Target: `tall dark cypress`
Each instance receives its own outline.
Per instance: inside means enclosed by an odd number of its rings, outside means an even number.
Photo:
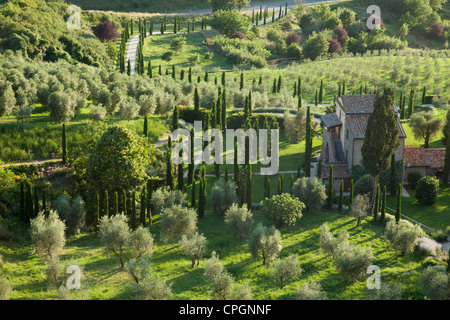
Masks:
[[[243,71],[240,76],[240,90],[242,90],[244,86],[244,76]]]
[[[338,210],[341,211],[342,211],[343,207],[343,188],[344,190],[343,180],[341,180],[340,189],[339,201]]]
[[[277,194],[279,195],[283,193],[283,183],[281,175],[280,176],[278,180],[278,192]]]
[[[188,166],[188,184],[191,184],[193,180],[194,174],[194,170],[195,166],[194,161],[194,129],[192,128],[190,132],[190,137],[191,135],[190,141],[191,153],[190,158],[190,162]]]
[[[331,165],[329,170],[328,185],[328,192],[327,205],[327,209],[331,210],[333,207],[333,181],[334,183],[333,174],[333,165]]]
[[[200,109],[200,99],[198,89],[196,86],[194,93],[194,109],[196,113],[198,113]]]
[[[100,210],[101,212],[100,205],[100,197],[98,191],[96,191],[96,208],[94,222],[94,226],[97,231],[98,229],[98,228],[100,222]]]
[[[146,188],[145,185],[142,189],[140,207],[140,215],[139,224],[145,227],[146,223],[146,202],[147,204],[146,197]]]
[[[128,216],[127,203],[127,193],[125,189],[123,189],[122,194],[122,206],[123,214],[127,216]]]
[[[144,124],[143,133],[144,137],[148,137],[148,119],[147,115],[145,115],[144,120]]]
[[[66,127],[65,123],[63,123],[62,130],[62,160],[64,164],[67,164],[67,146],[66,131]]]
[[[352,204],[354,195],[354,181],[355,180],[351,179],[350,186],[349,202],[350,206]]]
[[[45,215],[49,214],[48,213],[47,208],[46,193],[45,189],[42,189],[42,210],[43,210]]]
[[[178,106],[175,106],[173,111],[172,120],[172,131],[174,131],[178,129],[179,125],[178,126],[179,118],[179,111]]]
[[[380,221],[383,222],[385,218],[386,208],[386,198],[387,190],[385,185],[384,188],[384,189],[382,201],[381,214]]]
[[[312,145],[311,119],[310,110],[310,106],[308,106],[307,109],[306,125],[305,144],[305,157],[304,168],[305,176],[310,178],[311,168]]]
[[[33,195],[34,209],[33,214],[36,218],[39,213],[39,194],[37,186],[34,186],[33,191]]]
[[[130,76],[131,74],[131,63],[129,58],[127,61],[127,75]]]
[[[397,187],[397,181],[396,166],[395,153],[393,153],[391,157],[391,161],[390,178],[390,192],[391,196],[395,196],[396,195]]]
[[[199,198],[198,211],[198,215],[200,218],[204,217],[205,211],[206,193],[206,182],[204,177],[202,177],[200,181]]]
[[[178,188],[181,191],[185,190],[184,189],[184,170],[183,163],[179,163],[177,168],[178,180],[177,182]]]
[[[194,177],[192,181],[191,198],[191,206],[192,208],[196,208],[196,181]]]
[[[104,195],[104,215],[109,218],[110,218],[109,201],[109,197],[108,190],[105,190]]]
[[[114,193],[114,214],[117,215],[119,214],[119,200],[118,193],[116,190]]]
[[[322,103],[323,97],[323,79],[321,79],[321,81],[319,93],[319,103]]]
[[[192,69],[193,68],[189,67],[188,72],[188,79],[189,83],[192,83]]]
[[[20,218],[23,220],[25,220],[25,188],[23,180],[21,180],[20,187]]]
[[[281,89],[281,83],[282,85],[281,78],[281,74],[278,79],[277,88],[277,93],[279,93]]]
[[[373,212],[373,216],[375,221],[377,220],[377,216],[379,211],[380,193],[380,184],[377,184],[376,190],[375,203],[375,207]]]
[[[166,158],[166,185],[171,189],[169,190],[174,190],[174,186],[173,169],[173,163],[171,158],[172,150],[172,140],[170,135],[168,139],[168,144]]]
[[[246,195],[247,207],[250,211],[251,210],[252,206],[252,168],[251,164],[248,164],[247,167],[247,183],[246,188],[247,193]]]
[[[399,183],[397,189],[398,187],[397,198],[397,205],[395,217],[396,223],[398,223],[400,221],[401,217],[401,195],[402,187],[401,183]]]
[[[146,185],[147,189],[147,206],[146,204],[147,212],[147,216],[149,220],[149,225],[152,225],[152,219],[151,202],[153,190],[153,183],[151,179],[149,179]]]
[[[136,230],[137,226],[136,208],[136,191],[133,190],[132,194],[131,211],[131,215],[130,219],[131,227],[133,230]]]
[[[225,132],[227,125],[227,117],[226,110],[227,106],[226,97],[226,88],[223,89],[222,98],[222,105],[221,109],[222,113],[221,119],[222,127],[222,131]]]

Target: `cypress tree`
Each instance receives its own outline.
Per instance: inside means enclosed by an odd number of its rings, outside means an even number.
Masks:
[[[184,174],[184,168],[182,163],[178,164],[178,170],[177,168],[178,178],[178,189],[181,191],[185,190],[184,189],[184,178],[183,180]]]
[[[275,21],[275,10],[273,7],[272,18],[272,23],[276,22]]]
[[[342,95],[345,95],[346,93],[346,83],[344,79],[342,89]]]
[[[204,80],[206,82],[208,82],[208,75],[209,75],[208,71],[205,71]]]
[[[377,216],[379,211],[380,193],[380,184],[377,184],[375,200],[375,206],[373,216],[374,216],[374,220],[377,220]]]
[[[174,26],[173,33],[176,34],[177,32],[177,18],[175,15]]]
[[[258,84],[261,85],[262,83],[262,76],[260,76],[259,79]]]
[[[275,77],[273,84],[272,91],[272,92],[274,95],[277,91],[277,81]]]
[[[415,90],[413,89],[411,89],[409,104],[408,109],[408,118],[412,118],[411,117],[414,111],[414,100]]]
[[[304,169],[305,175],[306,177],[310,177],[311,171],[311,164],[312,146],[312,142],[311,123],[310,106],[308,106],[307,109],[306,125],[305,144],[305,156]]]
[[[398,223],[401,218],[401,195],[402,187],[401,183],[398,184],[397,201],[397,205],[395,217],[396,222],[398,225]]]
[[[131,215],[130,219],[131,227],[133,230],[136,230],[137,226],[136,208],[136,193],[133,189],[132,197],[131,210]]]
[[[108,217],[109,218],[110,218],[109,203],[109,199],[108,190],[105,190],[104,195],[104,215]]]
[[[39,195],[37,186],[36,185],[33,189],[33,197],[34,207],[34,211],[33,213],[34,217],[37,217],[39,213]]]
[[[198,210],[198,215],[200,218],[204,217],[205,211],[206,193],[206,184],[205,179],[203,176],[200,181],[199,197]]]
[[[196,181],[194,177],[192,181],[191,198],[191,206],[192,208],[196,208]]]
[[[226,164],[225,168],[225,172],[224,177],[225,181],[228,181],[228,167]]]
[[[48,214],[47,207],[46,194],[45,189],[42,189],[42,207],[45,215],[47,215]]]
[[[255,12],[253,8],[252,13],[252,25],[255,21]]]
[[[148,118],[146,114],[144,118],[144,122],[143,133],[144,137],[148,137]]]
[[[395,196],[396,195],[397,185],[396,165],[395,158],[395,153],[393,153],[391,157],[390,179],[390,192],[391,196]]]
[[[32,217],[33,219],[33,203],[32,186],[30,182],[28,180],[27,182],[27,186],[25,198],[25,208],[27,221],[29,221]]]
[[[339,211],[342,211],[343,207],[343,191],[344,187],[343,180],[341,180],[340,189],[339,201],[338,208]]]
[[[195,109],[196,113],[198,113],[200,109],[200,99],[198,89],[196,86],[194,93],[194,111]]]
[[[221,80],[222,86],[225,86],[226,82],[226,76],[225,71],[222,72],[222,76]]]
[[[382,201],[381,214],[380,221],[383,222],[385,218],[386,208],[386,198],[387,190],[385,185],[384,188],[384,189]]]
[[[167,15],[165,15],[163,20],[164,26],[164,31],[168,30],[167,29]]]
[[[173,111],[172,120],[172,131],[173,131],[177,130],[179,126],[178,127],[179,117],[179,111],[178,106],[175,106]]]
[[[100,219],[100,197],[98,191],[96,191],[96,212],[94,222],[95,229],[97,230],[99,225]]]
[[[122,196],[122,206],[123,214],[128,216],[127,203],[127,194],[125,189],[123,189]]]
[[[150,35],[152,35],[153,34],[154,22],[153,18],[151,18],[150,23]]]
[[[422,104],[425,104],[426,94],[426,87],[424,86],[422,94]]]
[[[149,219],[149,224],[152,225],[152,217],[151,206],[151,202],[153,190],[152,186],[153,184],[153,183],[151,179],[149,179],[146,185],[147,189],[147,203],[146,207],[147,211],[147,215]]]
[[[20,187],[20,216],[24,221],[25,219],[25,188],[23,180],[21,180]]]
[[[288,11],[288,3],[286,0],[285,7],[285,15],[287,15]]]
[[[316,88],[315,95],[315,106],[318,106],[318,92]]]
[[[118,193],[116,190],[114,193],[114,201],[115,205],[114,207],[115,211],[115,215],[118,215],[119,213],[119,204]]]
[[[240,78],[240,90],[242,90],[244,86],[244,75],[245,74],[241,73]]]
[[[319,93],[319,103],[322,103],[323,99],[323,79],[321,79],[321,81]]]
[[[150,59],[148,62],[148,69],[147,73],[149,77],[149,78],[153,78],[152,70],[151,61]]]
[[[175,79],[176,77],[175,65],[172,65],[172,78]]]
[[[187,32],[189,35],[190,31],[190,21],[188,21],[187,24]]]
[[[222,131],[225,132],[227,125],[227,117],[226,110],[227,106],[226,97],[226,88],[223,89],[222,98],[222,109],[221,107],[222,113],[222,117],[221,121],[222,125]]]
[[[278,192],[277,194],[279,195],[283,193],[283,183],[281,175],[280,176],[278,180]]]
[[[62,162],[65,164],[67,164],[67,146],[66,131],[66,127],[65,123],[63,123],[62,130]]]
[[[269,180],[267,175],[265,175],[264,178],[264,199],[267,198],[269,198],[268,194],[267,196],[268,184],[268,180]]]
[[[332,210],[333,206],[333,184],[334,180],[333,177],[333,165],[331,165],[329,170],[328,185],[328,192],[327,205],[327,209]]]
[[[130,19],[130,28],[131,34],[132,36],[134,32],[133,31],[133,25],[134,23],[132,19]]]
[[[281,74],[278,79],[277,88],[277,93],[279,93],[281,89]]]
[[[247,193],[246,195],[247,207],[250,211],[252,207],[252,169],[251,164],[248,164],[247,167],[247,183],[246,188]]]
[[[338,97],[342,95],[342,91],[341,84],[339,84],[338,87]]]
[[[171,136],[169,136],[168,141],[168,145],[166,159],[166,185],[171,189],[169,190],[174,190],[174,186],[173,169],[173,165],[171,157],[172,149],[172,141]]]
[[[443,182],[444,185],[448,185],[449,178],[450,174],[450,139],[448,138],[447,137],[446,151],[445,149],[444,163]],[[450,111],[448,114],[450,115]]]
[[[140,215],[139,222],[144,228],[146,224],[146,189],[145,185],[142,189],[141,197],[140,210]]]
[[[161,65],[159,65],[158,69],[158,73],[161,77],[162,73],[162,69]]]
[[[131,64],[130,59],[128,59],[127,64],[127,75],[130,76],[131,74]]]
[[[197,78],[197,83],[200,83],[201,82],[201,78],[199,75]]]
[[[190,158],[190,162],[188,166],[188,184],[192,184],[194,173],[194,129],[192,128],[190,132],[191,139],[190,140],[191,153]]]
[[[294,182],[294,177],[292,173],[290,176],[290,194],[292,195],[293,188]]]
[[[354,181],[355,180],[351,179],[350,187],[349,202],[350,206],[352,204],[354,195]]]

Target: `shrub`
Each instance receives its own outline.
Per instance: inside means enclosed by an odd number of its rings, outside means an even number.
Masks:
[[[186,38],[182,36],[179,36],[171,41],[170,46],[171,50],[178,52],[182,51],[182,50],[186,43]]]
[[[326,190],[326,186],[323,184],[321,179],[316,177],[303,177],[296,180],[292,188],[292,195],[296,197],[305,204],[307,210],[313,209],[318,210],[323,206],[327,198]]]
[[[217,255],[215,251],[213,251],[212,254],[211,258],[207,259],[205,263],[204,274],[204,275],[208,280],[212,282],[221,276],[222,272],[223,274],[224,267],[222,263]]]
[[[291,30],[292,28],[292,26],[290,22],[288,21],[284,22],[281,26],[281,30],[286,31]]]
[[[390,241],[391,245],[395,251],[400,253],[402,256],[408,253],[412,253],[417,243],[417,240],[422,231],[420,227],[416,225],[414,225],[410,222],[402,219],[397,224],[394,220],[390,220],[386,225],[386,238]]]
[[[9,300],[12,290],[12,288],[9,281],[4,277],[2,276],[0,276],[0,300]]]
[[[200,55],[197,53],[194,54],[188,58],[188,62],[194,65],[198,64],[200,60]]]
[[[297,255],[292,254],[283,260],[279,259],[274,260],[272,266],[272,273],[274,277],[280,281],[280,288],[283,289],[285,284],[285,281],[289,278],[295,279],[299,277],[303,270],[298,263],[298,259]]]
[[[209,25],[214,29],[228,36],[232,35],[234,32],[239,31],[246,34],[250,28],[251,23],[247,17],[238,11],[232,10],[217,10],[210,17],[209,21]]]
[[[415,191],[415,196],[419,203],[423,205],[429,205],[427,206],[433,205],[436,201],[438,196],[439,190],[439,181],[436,177],[426,176],[419,179]]]
[[[273,196],[269,199],[267,198],[263,203],[264,209],[267,216],[278,226],[284,227],[285,226],[291,226],[295,224],[296,220],[302,218],[302,211],[306,206],[297,198],[292,197],[290,194],[284,193],[282,194]]]
[[[131,234],[130,229],[128,225],[128,218],[123,214],[118,214],[120,215],[115,215],[109,218],[107,216],[103,216],[100,221],[99,230],[101,241],[104,247],[105,254],[112,254],[116,255],[120,259],[122,269],[125,265],[124,260],[124,255],[130,240]]]
[[[418,183],[418,182],[422,177],[421,173],[417,170],[413,170],[408,172],[407,180],[410,187],[414,190],[416,187]]]
[[[226,300],[230,298],[233,292],[234,282],[234,281],[233,277],[229,274],[225,272],[221,274],[218,278],[213,281],[211,287],[211,295],[213,299],[222,300]]]
[[[241,207],[234,203],[233,203],[231,207],[226,211],[225,216],[225,223],[229,225],[232,235],[240,239],[245,239],[249,237],[252,231],[253,225],[253,220],[251,211],[247,209],[247,205],[245,204]]]
[[[297,289],[297,297],[296,295],[297,300],[328,300],[326,291],[322,291],[321,285],[313,281],[312,281],[304,283],[300,288]]]
[[[249,240],[249,246],[251,253],[254,258],[263,257],[263,266],[268,261],[274,260],[282,248],[281,243],[281,236],[280,231],[276,230],[274,226],[268,227],[264,227],[260,222],[255,228]]]
[[[210,193],[210,197],[213,210],[214,213],[220,215],[224,215],[225,213],[233,204],[238,202],[238,198],[236,192],[236,186],[235,182],[231,181],[232,180],[227,181],[220,179],[214,185]]]
[[[117,40],[120,35],[120,33],[117,28],[115,24],[109,21],[104,21],[106,22],[99,22],[95,28],[94,27],[94,32],[98,39],[103,42],[108,41],[113,41],[113,42],[117,41]]]
[[[314,32],[313,32],[305,43],[303,47],[303,53],[305,57],[311,60],[315,60],[319,57],[326,55],[327,52],[329,47],[329,44],[325,34],[322,33],[318,34]]]
[[[173,56],[173,51],[168,51],[164,53],[163,54],[161,57],[162,60],[169,62],[172,60]]]
[[[448,296],[448,276],[446,270],[444,266],[428,266],[422,273],[420,277],[420,282],[424,296],[429,299],[434,300],[447,300]]]
[[[151,203],[153,210],[153,214],[160,214],[163,209],[176,205],[187,206],[186,194],[178,190],[171,190],[166,186],[158,189],[152,193]]]
[[[212,52],[205,52],[205,55],[204,56],[205,60],[210,60],[214,57],[214,53]]]
[[[294,43],[292,43],[292,44],[288,46],[287,51],[288,56],[295,59],[300,60],[303,58],[302,50],[300,46],[298,44]]]
[[[206,250],[207,242],[206,238],[202,235],[199,235],[197,232],[188,238],[186,235],[182,235],[181,239],[179,243],[180,249],[182,253],[191,258],[192,263],[191,267],[194,268],[195,266],[195,261],[197,261],[197,266],[199,265],[199,261],[203,256]]]
[[[239,31],[237,31],[232,34],[231,34],[229,38],[232,39],[236,39],[234,38],[241,39],[247,39],[246,35],[243,33]]]
[[[85,205],[80,195],[76,197],[72,202],[67,194],[62,194],[52,203],[52,207],[57,211],[59,215],[61,220],[65,223],[67,235],[71,235],[78,234],[80,230],[84,223]]]
[[[190,236],[196,232],[197,228],[197,212],[192,208],[186,208],[180,205],[173,205],[173,206],[166,208],[162,210],[160,215],[161,223],[161,238],[164,242],[180,240],[183,235]]]
[[[335,53],[340,54],[342,53],[342,49],[341,44],[338,40],[334,39],[330,39],[328,40],[329,44],[328,53],[332,54]]]
[[[360,275],[365,274],[368,266],[372,264],[373,256],[371,248],[367,248],[360,246],[345,245],[343,246],[339,246],[334,255],[334,261],[336,268],[341,274],[343,278],[351,282],[355,282]]]
[[[137,293],[136,298],[139,300],[166,300],[172,297],[171,285],[167,285],[164,281],[159,275],[154,274],[150,274],[142,280],[137,284]]]
[[[62,269],[62,267],[59,262],[59,258],[57,257],[53,257],[47,261],[46,278],[47,276],[47,288],[50,289],[55,289],[57,286],[59,277],[60,277]]]
[[[352,203],[350,209],[351,214],[356,217],[357,217],[357,226],[360,226],[361,222],[361,219],[368,215],[371,207],[370,199],[367,195],[363,195],[359,194],[357,196],[353,198]]]
[[[11,241],[14,237],[14,235],[13,231],[10,231],[9,228],[2,223],[0,221],[0,241],[4,241],[7,242]],[[4,204],[0,203],[0,207]]]
[[[347,231],[342,232],[336,237],[331,233],[327,224],[328,223],[325,223],[321,226],[320,231],[320,244],[322,251],[326,254],[334,254],[340,245],[348,245],[348,239],[349,235]]]
[[[286,38],[285,41],[286,41],[286,45],[289,46],[294,43],[299,44],[301,39],[299,35],[297,33],[291,32],[290,32]]]
[[[443,26],[439,23],[435,23],[431,25],[428,32],[428,35],[430,39],[437,39],[441,38],[445,31]]]
[[[355,184],[354,187],[354,195],[368,195],[370,199],[372,196],[373,190],[375,183],[375,179],[369,174],[365,174],[365,175],[358,179]]]
[[[66,241],[64,232],[66,228],[64,222],[61,221],[56,211],[51,209],[47,218],[46,219],[44,212],[40,212],[36,218],[31,219],[30,226],[31,237],[36,246],[37,252],[48,259],[51,259],[58,256],[64,246]]]
[[[106,118],[107,112],[106,108],[104,108],[102,104],[98,104],[91,107],[90,115],[93,121],[102,121]]]
[[[426,256],[434,256],[441,249],[441,245],[434,240],[427,237],[422,237],[417,240],[418,245],[418,250],[424,254]]]
[[[348,38],[348,34],[346,30],[342,28],[336,27],[333,31],[341,45],[345,44]]]

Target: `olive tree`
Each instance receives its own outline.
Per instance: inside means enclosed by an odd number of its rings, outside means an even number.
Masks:
[[[423,232],[421,228],[417,225],[413,224],[406,220],[403,219],[398,221],[398,223],[394,220],[390,220],[386,225],[386,232],[385,234],[391,245],[394,250],[402,256],[409,253],[413,252],[416,245],[419,237]]]
[[[347,231],[340,232],[338,236],[334,236],[330,231],[327,223],[324,223],[320,228],[320,244],[322,251],[326,254],[334,254],[340,245],[347,245],[348,243],[348,239],[349,235]]]
[[[236,285],[231,296],[231,300],[253,300],[253,297],[250,286],[249,287],[248,283],[242,283],[244,284]]]
[[[249,248],[251,253],[254,258],[262,257],[264,266],[268,260],[269,261],[274,260],[282,248],[281,241],[281,234],[274,226],[266,227],[265,228],[260,222],[255,228],[249,240]]]
[[[0,277],[0,300],[9,300],[12,290],[11,284],[10,283],[5,277],[1,276]]]
[[[302,286],[297,289],[297,297],[296,295],[297,300],[328,300],[327,294],[326,292],[322,290],[321,285],[313,281],[305,282]]]
[[[326,187],[322,182],[321,178],[313,177],[303,177],[296,180],[293,185],[292,190],[292,195],[297,197],[300,201],[304,203],[308,211],[312,209],[319,210],[324,205],[327,198]]]
[[[188,237],[186,235],[182,235],[181,239],[179,242],[179,246],[182,253],[191,258],[192,263],[191,267],[193,268],[199,265],[199,261],[203,256],[206,250],[207,246],[207,242],[206,237],[204,237],[202,233],[201,235],[196,232],[192,236]],[[197,264],[195,263],[197,260]]]
[[[136,299],[141,300],[165,300],[170,299],[173,295],[170,283],[169,285],[158,275],[151,273],[148,275],[137,284],[137,290]]]
[[[213,250],[211,258],[206,261],[205,266],[204,276],[211,282],[211,295],[213,299],[224,300],[229,299],[233,293],[234,281],[233,277],[225,270],[223,265],[219,258]]]
[[[163,242],[175,241],[180,240],[183,235],[189,237],[197,231],[197,214],[195,209],[191,208],[187,208],[180,205],[174,205],[168,208],[164,208],[161,212],[160,216],[161,222],[161,238]]]
[[[339,246],[334,255],[334,263],[336,268],[341,274],[343,278],[351,282],[355,282],[359,276],[365,273],[367,269],[367,267],[371,265],[373,258],[372,249],[357,245],[355,246],[349,244],[347,245]]]
[[[444,123],[443,119],[435,115],[433,112],[429,111],[430,112],[421,112],[415,113],[411,116],[410,123],[415,139],[424,139],[424,147],[428,149],[430,139],[440,132],[442,128]]]
[[[65,223],[67,235],[71,235],[78,234],[80,230],[84,223],[85,205],[83,199],[79,196],[75,197],[71,202],[70,196],[66,194],[62,194],[52,203],[52,207],[57,211],[61,219]]]
[[[448,279],[448,275],[444,266],[428,266],[422,273],[420,277],[420,283],[424,296],[429,299],[434,300],[448,300],[448,285],[449,281]]]
[[[36,246],[37,252],[41,255],[49,260],[59,255],[64,246],[66,241],[65,234],[65,226],[64,222],[60,220],[58,213],[54,210],[50,210],[48,217],[46,218],[44,212],[40,212],[37,217],[30,220],[30,227],[31,237]]]
[[[120,215],[115,215],[109,218],[105,216],[101,217],[99,228],[99,232],[102,244],[103,244],[105,253],[110,254],[112,253],[118,257],[121,263],[121,267],[123,268],[125,264],[124,261],[124,256],[131,237],[131,233],[130,229],[128,225],[128,221],[127,217],[123,214],[118,214]]]
[[[233,236],[238,238],[242,240],[248,238],[252,231],[254,221],[253,220],[251,211],[247,209],[247,205],[245,204],[241,207],[234,203],[225,213],[225,223],[230,226],[230,230]]]
[[[162,187],[158,189],[152,193],[151,203],[153,210],[153,214],[160,214],[164,208],[168,208],[175,205],[187,206],[187,201],[186,194],[178,190],[172,190],[166,186],[167,187]]]
[[[148,258],[152,256],[154,251],[154,239],[152,235],[148,229],[140,226],[130,235],[130,244],[133,252],[132,253],[134,259],[138,260],[144,257]]]
[[[238,198],[236,192],[236,183],[231,180],[227,181],[220,179],[214,185],[210,192],[210,197],[213,210],[214,213],[220,215],[224,215],[227,210],[231,207],[233,203],[238,203]]]
[[[299,277],[303,270],[302,269],[299,264],[297,255],[291,255],[284,259],[274,259],[272,266],[272,275],[280,281],[280,288],[283,289],[285,284],[285,281],[289,278],[295,279]]]
[[[352,204],[351,202],[350,210],[351,214],[357,218],[357,227],[361,225],[361,219],[365,217],[369,214],[371,206],[370,200],[368,195],[364,195],[358,194],[357,196],[352,199]]]

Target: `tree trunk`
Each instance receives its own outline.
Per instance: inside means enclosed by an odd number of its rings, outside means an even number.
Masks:
[[[374,214],[375,205],[375,201],[377,186],[379,182],[380,176],[380,174],[378,174],[375,178],[375,182],[373,191],[372,196],[372,203],[370,212],[370,216],[373,216]]]
[[[194,268],[195,266],[195,256],[192,256],[191,261],[192,259],[192,266],[190,267]]]
[[[362,216],[358,215],[357,226],[358,228],[361,224],[361,217]]]
[[[283,289],[284,287],[284,280],[283,282],[284,279],[283,278],[285,277],[281,276],[280,279],[281,284],[280,288]]]

